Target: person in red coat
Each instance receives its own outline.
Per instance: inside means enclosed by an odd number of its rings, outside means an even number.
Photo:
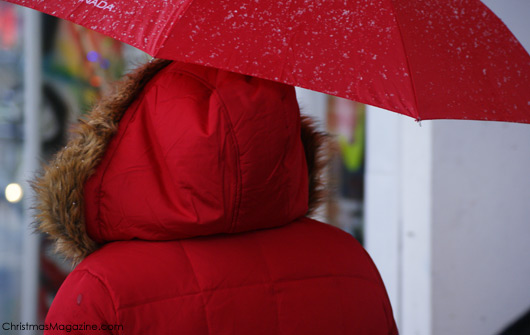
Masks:
[[[157,60],[132,73],[78,125],[75,135],[35,182],[39,229],[55,240],[57,250],[77,265],[57,293],[46,319],[46,334],[342,334],[398,334],[384,285],[370,257],[352,236],[332,226],[311,219],[307,216],[317,205],[321,188],[318,154],[324,135],[317,133],[308,118],[301,118],[293,86],[202,66]]]

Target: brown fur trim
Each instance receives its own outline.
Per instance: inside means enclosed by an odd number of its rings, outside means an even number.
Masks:
[[[116,133],[120,119],[149,80],[171,62],[163,60],[156,60],[147,64],[128,75],[116,87],[115,93],[101,100],[86,117],[81,120],[74,131],[73,136],[65,148],[58,152],[51,162],[44,167],[42,175],[38,176],[32,184],[37,197],[35,207],[37,211],[36,224],[38,230],[50,235],[51,239],[55,241],[56,250],[75,263],[79,262],[89,254],[97,249],[98,245],[86,234],[84,212],[83,187],[86,180],[93,174],[94,170],[103,156],[111,137]]]
[[[308,211],[306,215],[311,216],[326,199],[327,193],[324,180],[323,179],[326,165],[329,163],[329,145],[330,143],[328,134],[317,130],[313,120],[307,116],[301,116],[301,137],[304,148],[308,168],[309,184],[309,188]]]

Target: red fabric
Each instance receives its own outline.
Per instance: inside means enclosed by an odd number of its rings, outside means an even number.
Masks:
[[[361,246],[349,235],[333,227],[307,219],[302,219],[284,227],[245,233],[196,238],[165,242],[127,241],[109,243],[82,262],[63,284],[48,315],[47,322],[84,322],[97,325],[101,323],[123,325],[123,330],[109,334],[295,334],[397,334],[390,305],[383,285],[375,267]],[[77,297],[81,294],[86,299],[77,304]]]
[[[397,334],[396,328],[384,286],[372,261],[353,237],[335,228],[303,217],[307,210],[308,194],[307,168],[300,136],[299,111],[293,87],[264,80],[197,66],[173,63],[152,80],[121,120],[118,133],[112,140],[100,165],[86,184],[85,201],[88,234],[105,246],[86,258],[67,279],[58,293],[47,317],[47,323],[76,323],[122,325],[123,329],[70,332],[77,334]],[[46,334],[60,334],[49,330]]]
[[[120,123],[119,132],[111,142],[98,169],[85,185],[87,225],[90,236],[98,242],[136,238],[151,240],[168,240],[224,232],[228,233],[282,225],[304,215],[307,210],[308,185],[305,158],[300,137],[300,120],[294,88],[290,86],[200,66],[188,65],[175,62],[154,78],[137,101],[129,109]]]
[[[336,1],[260,1],[238,0],[225,1],[211,0],[153,1],[149,0],[71,1],[49,0],[45,1],[7,0],[63,18],[110,36],[143,50],[156,57],[205,65],[307,88],[380,107],[419,119],[464,119],[493,120],[530,123],[530,57],[506,26],[479,0],[440,0]]]

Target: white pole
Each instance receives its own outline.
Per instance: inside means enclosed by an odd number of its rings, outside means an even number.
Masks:
[[[41,18],[40,13],[30,9],[24,8],[24,36],[24,125],[23,170],[25,195],[24,200],[24,228],[22,264],[21,301],[20,321],[23,323],[38,324],[37,308],[38,304],[39,246],[39,236],[32,231],[31,224],[34,218],[30,209],[33,196],[27,181],[32,179],[39,166],[40,143],[39,120],[39,111],[41,104]]]
[[[365,202],[364,207],[365,221],[364,239],[366,248],[378,268],[386,287],[392,306],[395,319],[400,329],[401,323],[401,272],[402,248],[401,233],[402,227],[400,194],[401,190],[400,173],[400,142],[401,138],[400,123],[403,116],[377,107],[367,106],[366,121],[366,154],[365,175]]]
[[[399,182],[400,180],[399,204],[401,227],[400,237],[401,249],[400,274],[400,313],[401,321],[400,330],[402,334],[417,334],[426,335],[433,334],[432,329],[433,310],[432,297],[432,242],[432,227],[434,218],[433,207],[433,130],[434,126],[432,121],[424,121],[421,127],[415,122],[405,117],[400,117],[399,128],[400,136],[399,149],[400,169]]]

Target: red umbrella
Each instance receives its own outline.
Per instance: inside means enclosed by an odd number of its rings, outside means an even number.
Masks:
[[[530,123],[530,57],[504,24],[479,0],[392,0],[384,1],[362,0],[327,1],[191,0],[169,1],[123,0],[9,0],[9,1],[69,20],[134,46],[156,57],[196,63],[282,82],[315,90],[395,111],[419,119],[461,119],[494,120]]]

